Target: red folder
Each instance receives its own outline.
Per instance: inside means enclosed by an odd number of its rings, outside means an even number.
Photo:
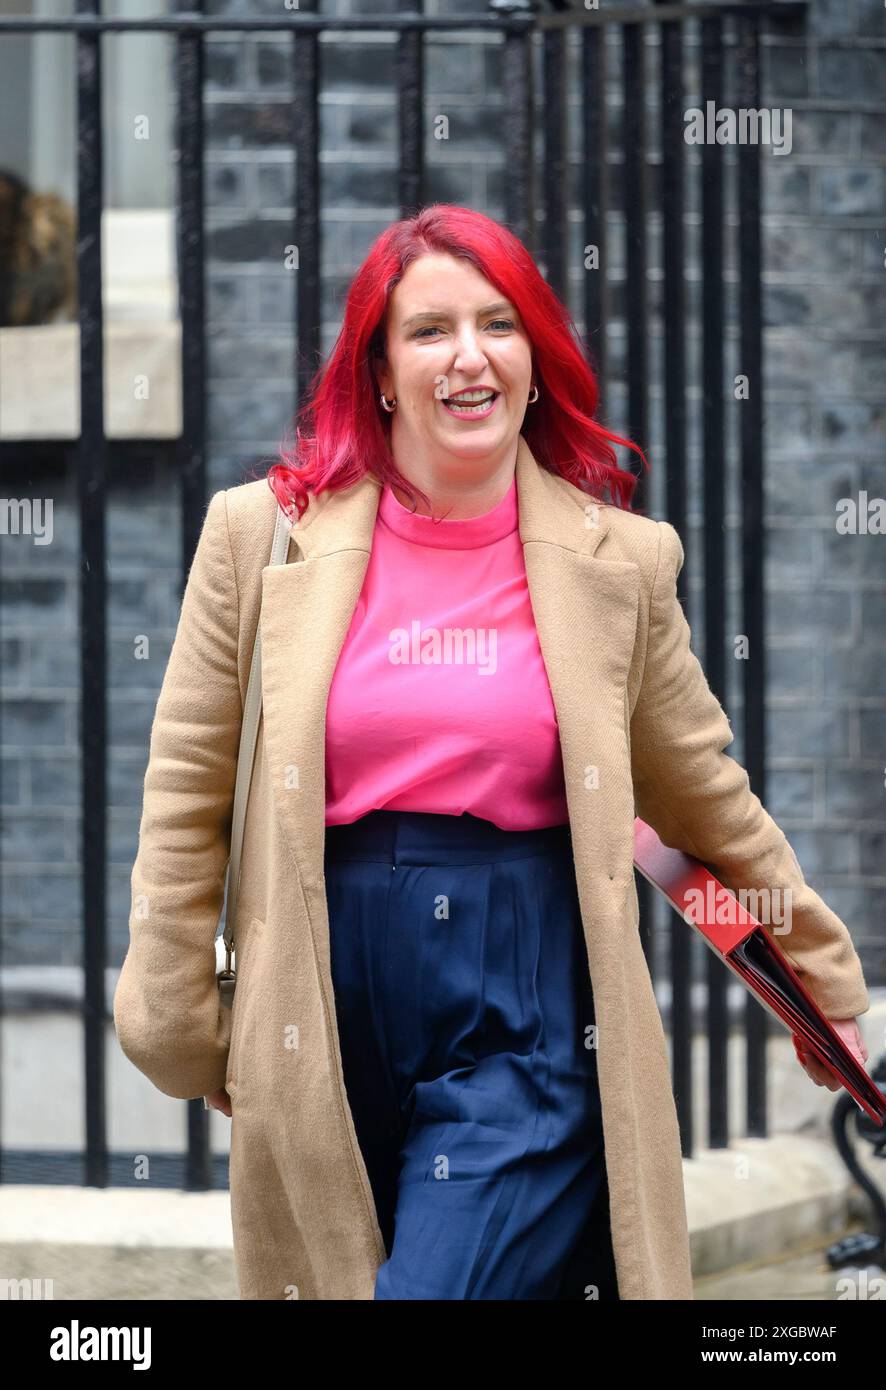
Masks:
[[[778,944],[776,939],[741,903],[700,860],[664,845],[652,827],[638,817],[635,821],[634,863],[646,879],[660,892],[772,1015],[805,1041],[808,1048],[878,1125],[886,1124],[886,1097],[825,1017]]]

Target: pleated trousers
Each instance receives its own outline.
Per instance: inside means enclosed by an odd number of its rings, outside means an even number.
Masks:
[[[375,1284],[375,1300],[577,1300],[617,1298],[596,1058],[593,996],[577,892],[569,825],[510,832],[476,816],[376,810],[350,824],[326,827],[325,866],[332,972],[345,1084],[387,1251]]]

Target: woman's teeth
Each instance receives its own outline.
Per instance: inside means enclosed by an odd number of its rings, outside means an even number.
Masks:
[[[444,401],[447,407],[463,414],[482,413],[487,409],[495,398],[495,393],[473,393],[457,398],[449,398]]]

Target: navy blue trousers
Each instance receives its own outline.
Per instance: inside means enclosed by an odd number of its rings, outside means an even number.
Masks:
[[[344,1079],[388,1257],[378,1270],[374,1299],[581,1299],[618,1297],[610,1234],[608,1192],[594,1038],[594,1008],[568,825],[532,831],[506,831],[476,816],[376,810],[349,825],[327,826],[325,864],[331,957]]]

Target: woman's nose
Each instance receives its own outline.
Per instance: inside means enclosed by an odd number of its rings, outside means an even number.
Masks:
[[[454,362],[454,368],[462,370],[477,370],[486,364],[487,359],[477,339],[469,337],[459,341]]]

